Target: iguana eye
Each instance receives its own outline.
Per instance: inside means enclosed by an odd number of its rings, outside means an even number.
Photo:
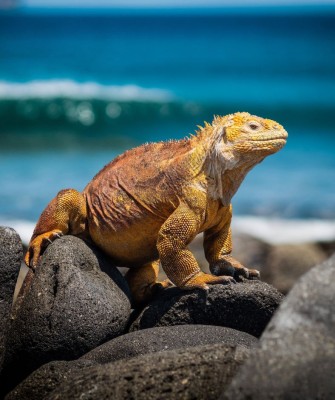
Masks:
[[[260,127],[260,125],[254,122],[253,122],[249,123],[249,125],[250,129],[255,130],[259,129]]]

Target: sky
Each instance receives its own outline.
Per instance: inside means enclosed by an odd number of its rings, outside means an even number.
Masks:
[[[29,7],[201,7],[240,6],[276,5],[308,5],[335,4],[335,0],[181,0],[117,0],[21,0],[22,4]]]

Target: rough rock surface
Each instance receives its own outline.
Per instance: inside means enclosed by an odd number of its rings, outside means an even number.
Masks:
[[[205,325],[181,325],[183,326],[159,327],[133,332],[116,338],[92,350],[76,361],[55,361],[44,365],[30,375],[11,392],[6,398],[6,400],[16,400],[23,399],[38,400],[42,399],[49,393],[64,382],[71,381],[72,374],[77,372],[81,369],[94,364],[103,364],[122,359],[126,359],[138,356],[161,351],[166,351],[208,344],[225,344],[231,346],[241,345],[247,348],[255,347],[258,342],[256,338],[244,332],[236,331],[229,328]]]
[[[198,289],[190,291],[182,291],[177,288],[170,288],[161,293],[159,297],[150,303],[141,313],[131,326],[131,331],[157,326],[163,326],[189,324],[199,324],[223,326],[246,332],[254,336],[259,337],[268,323],[283,297],[276,289],[269,285],[260,281],[245,281],[237,284],[219,285],[212,285],[208,291]]]
[[[192,347],[200,345],[222,343],[229,345],[241,345],[248,348],[253,347],[259,342],[255,337],[243,332],[228,328],[218,326],[202,325],[176,325],[178,326],[158,327],[132,332],[114,339],[100,346],[81,357],[82,360],[90,360],[101,364],[155,352],[181,348]]]
[[[173,399],[216,399],[229,383],[242,363],[247,359],[249,352],[244,346],[231,346],[216,344],[156,353],[137,357],[127,360],[122,360],[112,363],[84,368],[76,374],[71,376],[71,380],[55,389],[46,399],[52,400],[61,399],[77,399],[81,398],[102,400],[107,399],[121,400],[136,399],[140,400]]]
[[[70,381],[73,374],[86,367],[96,365],[92,361],[75,360],[73,361],[54,361],[43,365],[31,374],[5,397],[5,400],[42,400],[56,388],[62,384]]]
[[[290,292],[269,324],[260,341],[261,346],[241,369],[223,398],[228,399],[311,399],[335,399],[335,304],[334,300],[335,286],[335,255],[330,259],[314,268],[302,277]]]
[[[318,245],[311,243],[306,243],[302,244],[284,244],[273,246],[269,252],[268,258],[266,260],[261,276],[264,281],[269,282],[285,295],[293,286],[302,275],[307,272],[313,267],[321,263],[327,258],[325,254]]]
[[[68,360],[77,358],[104,342],[124,333],[129,317],[131,308],[128,296],[128,288],[124,279],[116,268],[109,267],[108,260],[102,253],[95,249],[91,248],[80,239],[72,236],[66,236],[57,240],[47,248],[41,262],[38,266],[31,286],[23,301],[10,330],[5,360],[6,379],[9,383],[14,377],[18,381],[41,365],[52,360]],[[109,276],[100,270],[109,269]]]
[[[20,268],[23,252],[22,244],[19,235],[12,228],[4,227],[0,227],[0,373],[2,368],[5,346],[6,333],[9,327],[9,321],[15,287]]]

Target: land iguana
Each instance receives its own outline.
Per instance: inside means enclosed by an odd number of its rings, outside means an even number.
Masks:
[[[97,174],[81,193],[73,189],[61,190],[41,214],[34,231],[24,260],[33,270],[47,245],[61,235],[74,235],[91,241],[111,257],[115,265],[128,267],[127,279],[135,301],[145,301],[158,286],[167,286],[169,281],[158,282],[159,260],[169,280],[180,289],[208,288],[207,285],[234,282],[234,276],[259,277],[259,271],[246,268],[231,256],[232,247],[231,232],[232,207],[231,200],[247,173],[267,156],[280,150],[286,143],[287,133],[281,125],[274,121],[243,113],[215,117],[212,124],[205,123],[194,135],[182,140],[146,144],[128,151],[114,159]],[[201,271],[196,260],[187,247],[199,232],[204,232],[204,250],[212,275]]]

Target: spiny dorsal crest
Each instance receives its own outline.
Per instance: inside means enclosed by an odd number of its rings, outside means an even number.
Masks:
[[[233,125],[236,122],[242,122],[250,116],[250,114],[246,112],[239,112],[222,116],[216,115],[213,120],[212,125],[205,121],[203,126],[198,126],[199,130],[196,132],[199,139],[209,141],[212,143],[214,143],[221,139],[224,134],[226,128]]]

